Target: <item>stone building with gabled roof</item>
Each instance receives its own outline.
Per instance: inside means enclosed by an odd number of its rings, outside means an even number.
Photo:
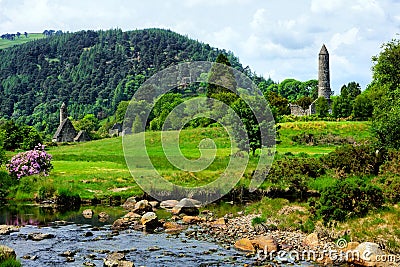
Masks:
[[[90,138],[86,131],[82,131],[78,132],[77,131],[68,117],[67,112],[67,107],[65,103],[62,103],[62,104],[60,108],[60,123],[52,139],[53,142],[77,142],[90,141]]]

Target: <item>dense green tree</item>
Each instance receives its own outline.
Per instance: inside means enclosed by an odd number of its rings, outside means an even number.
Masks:
[[[372,99],[370,99],[368,94],[364,93],[357,96],[354,101],[353,106],[353,112],[352,114],[355,119],[360,120],[367,120],[371,118],[373,113],[374,108]]]
[[[99,120],[93,115],[95,114],[86,114],[82,119],[75,122],[74,123],[74,127],[78,130],[83,130],[87,132],[91,137],[93,137],[94,131],[98,130],[99,126]]]
[[[262,81],[259,83],[258,82],[258,87],[264,95],[268,90],[268,88],[272,85],[277,84],[270,78],[266,79],[268,80]]]
[[[361,88],[359,84],[355,82],[351,82],[346,85],[342,85],[341,92],[340,96],[335,97],[332,104],[332,115],[336,118],[344,118],[348,117],[352,115],[353,111],[354,102],[357,96],[361,94]]]
[[[43,143],[43,141],[39,133],[34,127],[30,126],[26,126],[22,128],[23,138],[23,140],[21,144],[21,148],[25,150],[30,150],[34,149],[36,145]]]
[[[256,151],[256,150],[262,147],[261,126],[266,131],[262,131],[268,135],[266,146],[270,146],[274,145],[276,140],[271,138],[274,137],[275,139],[275,130],[274,121],[271,120],[266,112],[266,108],[267,107],[263,106],[264,101],[260,101],[258,97],[250,96],[243,96],[238,99],[232,104],[232,108],[239,117],[244,126],[247,133],[248,143],[245,142],[246,138],[246,133],[243,132],[238,123],[233,123],[234,132],[235,136],[234,137],[238,145],[241,150],[250,152],[251,151],[254,156]],[[262,121],[258,121],[254,113],[257,113]],[[249,105],[245,102],[247,101]],[[233,122],[236,120],[232,120]]]
[[[328,100],[324,97],[320,97],[316,100],[315,107],[317,116],[321,118],[327,117],[329,114],[329,105]]]
[[[373,57],[374,66],[373,67],[373,80],[370,87],[381,92],[382,98],[374,103],[375,107],[373,117],[372,131],[377,138],[380,145],[391,148],[400,149],[400,76],[400,40],[392,40],[382,46],[382,50],[378,56]]]
[[[301,107],[305,110],[309,108],[309,107],[313,101],[314,100],[310,97],[308,96],[304,96],[302,97],[295,102],[295,104],[299,105]]]
[[[117,109],[115,114],[116,120],[118,123],[123,123],[127,108],[128,108],[129,102],[130,101],[121,101],[118,105]]]
[[[270,91],[264,94],[264,95],[268,102],[270,106],[274,116],[275,120],[279,120],[278,119],[279,116],[286,115],[290,114],[289,101],[285,98],[278,94],[272,91]]]

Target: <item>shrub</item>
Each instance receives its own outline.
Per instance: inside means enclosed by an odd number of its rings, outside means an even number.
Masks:
[[[367,144],[355,144],[353,145],[345,145],[336,149],[332,152],[327,155],[322,157],[322,161],[328,168],[336,171],[337,176],[341,177],[345,177],[350,174],[355,175],[378,175],[379,169],[385,158],[376,153],[376,149],[371,145]]]
[[[317,214],[321,216],[325,223],[326,223],[332,220],[340,221],[344,221],[349,218],[354,217],[358,217],[366,215],[369,210],[380,207],[383,203],[383,195],[382,190],[365,179],[357,177],[338,180],[333,186],[324,188],[321,192],[321,196],[316,208],[317,210]]]
[[[310,233],[314,232],[315,228],[315,225],[313,221],[309,218],[304,222],[304,223],[300,225],[300,230],[305,233]]]
[[[396,175],[400,175],[400,151],[392,150],[388,152],[387,159],[381,167],[379,173],[381,174],[385,174],[390,173]]]
[[[304,193],[306,193],[308,189],[308,183],[310,178],[315,178],[325,174],[325,170],[323,165],[319,159],[313,158],[302,158],[293,157],[274,161],[268,174],[262,174],[266,176],[265,181],[268,182],[279,189],[281,189],[295,197],[303,197]]]
[[[6,198],[8,194],[9,188],[15,184],[15,179],[12,179],[8,173],[4,171],[0,171],[0,202]]]
[[[51,163],[52,156],[44,151],[45,146],[40,144],[32,150],[20,153],[14,156],[6,166],[11,176],[12,176],[19,180],[21,177],[39,174],[46,176],[48,175],[50,171],[53,167]]]
[[[254,217],[252,220],[252,226],[254,226],[258,224],[261,224],[266,222],[266,219],[263,217]]]

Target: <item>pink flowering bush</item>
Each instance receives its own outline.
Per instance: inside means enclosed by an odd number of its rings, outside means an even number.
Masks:
[[[11,176],[15,177],[19,180],[21,177],[39,174],[46,176],[48,176],[50,171],[53,167],[51,163],[52,156],[45,151],[45,145],[39,144],[33,148],[35,149],[24,152],[19,153],[12,158],[6,166],[7,169]]]

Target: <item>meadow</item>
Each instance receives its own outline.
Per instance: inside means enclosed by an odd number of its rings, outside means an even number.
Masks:
[[[29,33],[27,38],[22,34],[18,39],[17,36],[14,40],[0,39],[0,49],[3,49],[17,45],[18,45],[29,42],[35,40],[40,39],[46,37],[41,33]]]
[[[35,187],[30,186],[25,190],[20,186],[15,198],[21,200],[33,199],[39,192],[49,192],[62,188],[79,194],[81,198],[86,199],[98,198],[103,199],[113,196],[124,198],[134,195],[140,195],[144,192],[136,183],[127,166],[123,152],[122,137],[116,137],[82,143],[71,143],[48,148],[48,152],[53,156],[53,169],[48,177],[25,177],[26,184],[31,184],[28,179],[38,179]],[[202,154],[198,147],[202,139],[209,138],[213,140],[217,148],[215,160],[203,171],[196,173],[180,170],[169,162],[163,151],[160,132],[146,132],[146,146],[149,157],[156,170],[164,177],[173,183],[190,187],[206,184],[214,180],[225,170],[231,156],[230,140],[222,127],[211,128],[185,129],[179,134],[179,142],[181,151],[171,151],[179,157],[181,152],[188,159],[197,159]],[[318,157],[334,150],[336,146],[328,144],[324,145],[318,145],[300,144],[293,141],[294,137],[304,133],[319,134],[334,134],[344,138],[351,137],[360,142],[369,137],[368,128],[370,123],[364,122],[322,122],[293,122],[281,124],[279,131],[281,143],[278,144],[275,159],[291,156],[296,157]],[[250,156],[248,165],[243,177],[249,177],[254,170],[258,161],[258,157]],[[238,184],[247,184],[246,179],[244,178]],[[327,181],[316,181],[323,183]]]

